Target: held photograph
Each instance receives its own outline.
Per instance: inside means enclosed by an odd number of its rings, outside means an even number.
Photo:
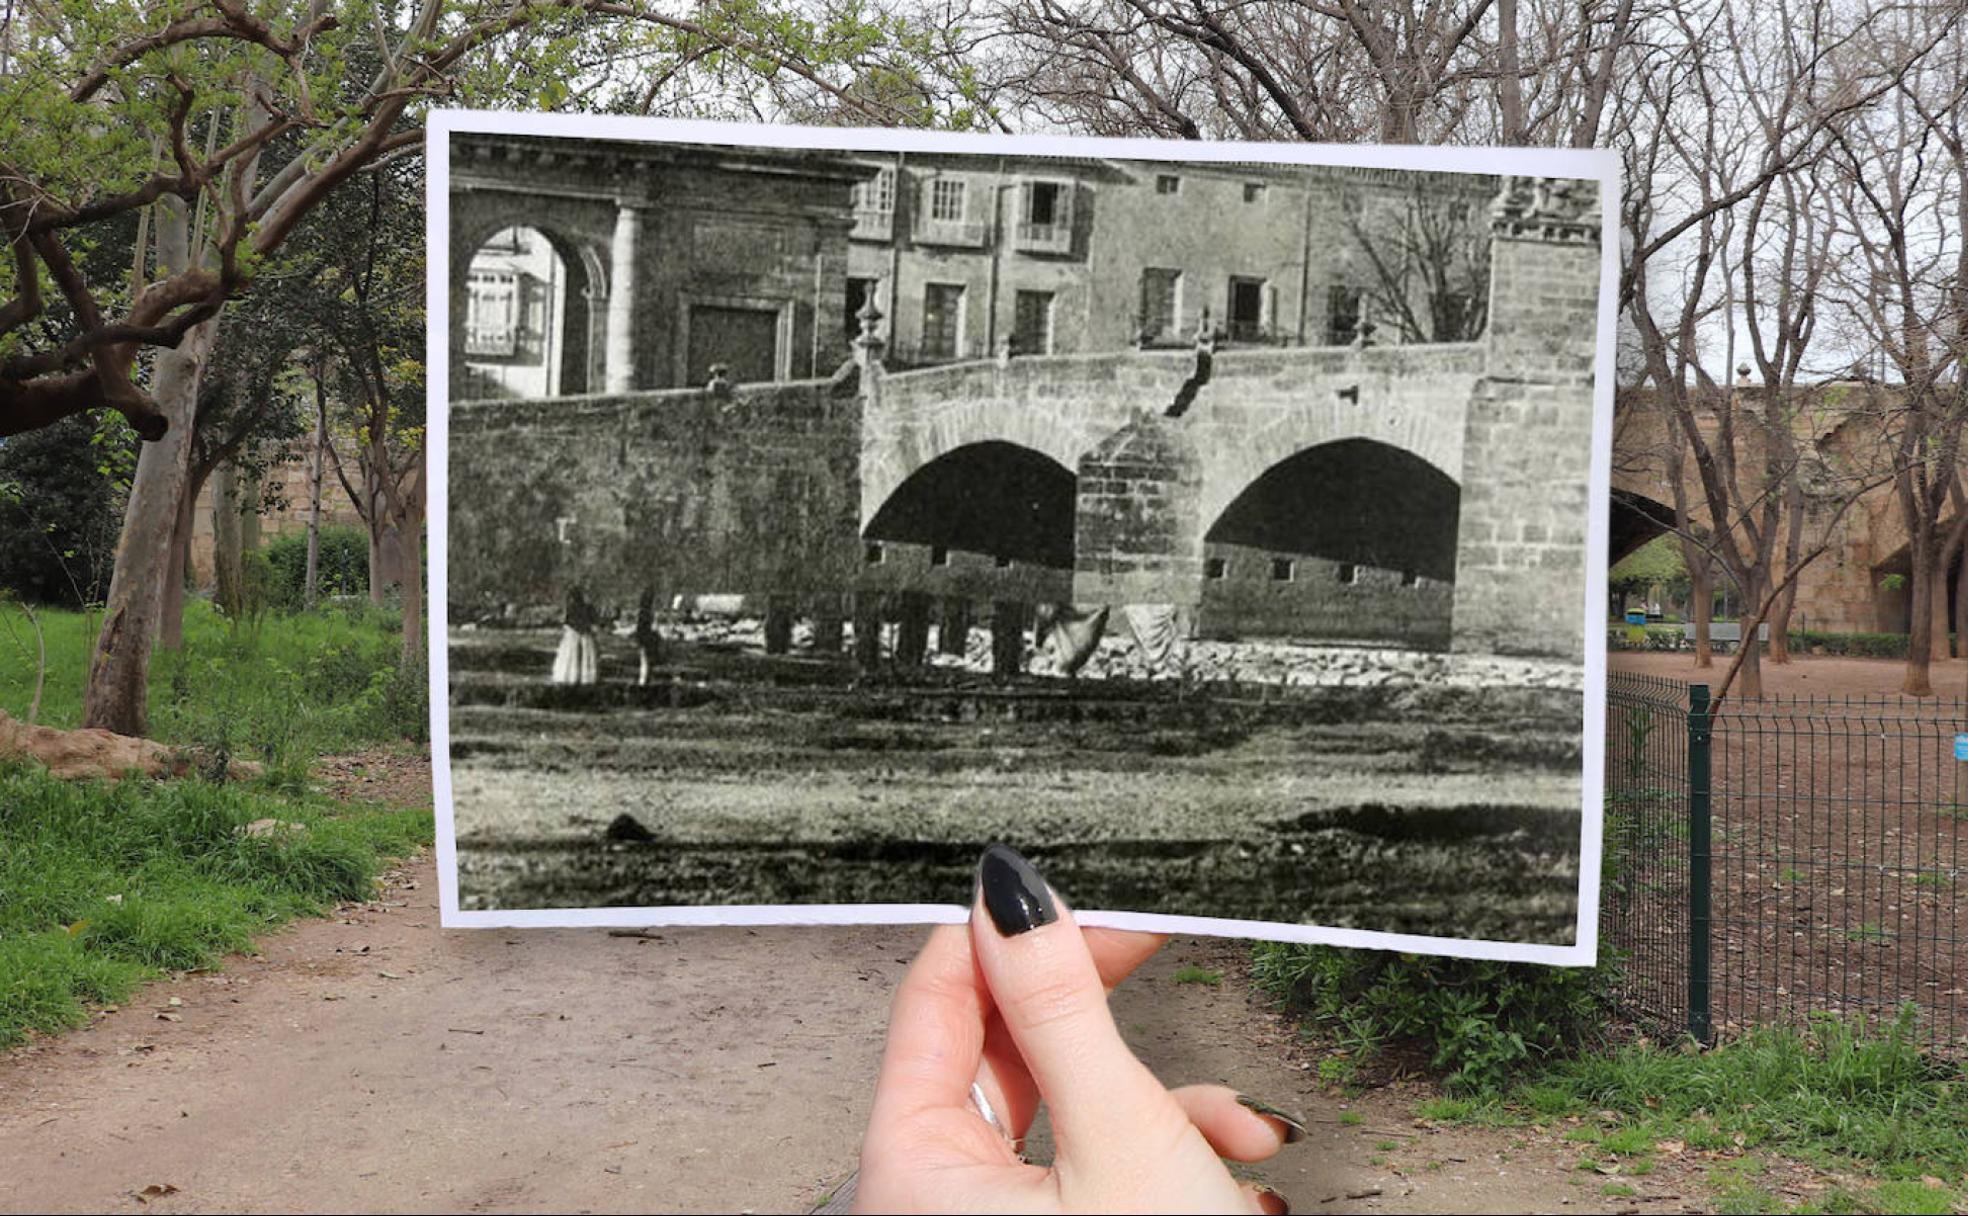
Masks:
[[[1613,158],[1598,152],[1354,148],[946,135],[448,111],[430,123],[432,740],[447,925],[877,922],[961,919],[978,851],[1001,840],[1033,858],[1090,923],[1583,964],[1596,949],[1610,421]]]

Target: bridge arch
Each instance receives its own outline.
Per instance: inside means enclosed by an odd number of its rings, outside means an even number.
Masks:
[[[1454,581],[1461,487],[1435,464],[1410,451],[1378,440],[1348,437],[1302,449],[1269,466],[1213,517],[1206,514],[1205,545],[1234,547],[1273,554],[1313,557],[1334,563],[1394,572],[1447,584]]]
[[[1335,443],[1357,441],[1404,452],[1452,483],[1460,484],[1463,472],[1464,418],[1476,378],[1463,373],[1413,377],[1398,386],[1387,376],[1347,377],[1344,386],[1335,387],[1336,380],[1312,383],[1286,401],[1245,406],[1237,400],[1235,381],[1211,387],[1222,394],[1211,436],[1204,442],[1205,480],[1201,504],[1201,519],[1214,522],[1258,478],[1302,453]]]
[[[1210,635],[1234,636],[1253,631],[1314,640],[1438,649],[1450,644],[1461,527],[1461,487],[1431,462],[1391,443],[1356,437],[1319,443],[1293,453],[1263,470],[1214,518],[1206,517],[1200,627]]]
[[[1081,457],[1116,425],[1098,411],[1065,407],[1034,380],[1048,360],[1028,364],[983,362],[883,375],[880,385],[880,409],[868,418],[862,460],[862,522],[865,528],[903,484],[924,468],[962,449],[996,442],[1040,454],[1071,476]]]
[[[1067,569],[1073,566],[1077,479],[1072,468],[1043,450],[1003,440],[987,440],[963,444],[924,462],[884,497],[863,529],[863,538],[970,552],[1030,565]]]

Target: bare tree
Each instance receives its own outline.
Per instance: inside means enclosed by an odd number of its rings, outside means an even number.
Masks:
[[[1834,193],[1849,235],[1837,296],[1857,335],[1889,363],[1897,383],[1867,385],[1873,406],[1893,437],[1893,486],[1909,534],[1909,653],[1902,691],[1913,696],[1932,695],[1931,659],[1946,654],[1947,611],[1945,583],[1948,559],[1968,532],[1968,511],[1944,520],[1951,501],[1958,501],[1964,423],[1968,423],[1968,195],[1963,110],[1968,103],[1968,63],[1959,8],[1947,14],[1907,9],[1880,23],[1852,53],[1868,62],[1899,60],[1909,47],[1932,50],[1899,76],[1890,98],[1836,132],[1834,160],[1840,176]]]

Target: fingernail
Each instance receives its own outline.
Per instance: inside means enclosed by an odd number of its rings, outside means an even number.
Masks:
[[[1269,1216],[1289,1216],[1291,1209],[1288,1199],[1280,1192],[1266,1184],[1256,1183],[1251,1186],[1257,1194],[1260,1204]]]
[[[1285,1126],[1284,1140],[1286,1144],[1296,1143],[1306,1138],[1308,1130],[1302,1118],[1260,1100],[1239,1094],[1237,1098],[1239,1104],[1262,1116],[1277,1120]]]
[[[1031,863],[1007,845],[993,844],[985,849],[978,864],[977,877],[985,908],[1001,936],[1015,936],[1058,920],[1058,911],[1050,890]]]

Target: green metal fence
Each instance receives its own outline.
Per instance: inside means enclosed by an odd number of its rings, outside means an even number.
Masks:
[[[1614,672],[1608,679],[1606,870],[1601,912],[1603,937],[1620,959],[1619,1001],[1633,1020],[1662,1032],[1689,1032],[1706,1041],[1753,1025],[1797,1021],[1814,1012],[1889,1019],[1911,1001],[1928,1045],[1953,1053],[1968,1048],[1968,973],[1959,956],[1968,935],[1968,877],[1960,847],[1968,828],[1968,761],[1955,759],[1957,736],[1968,735],[1968,702],[1894,698],[1731,698],[1711,715],[1707,687]]]

